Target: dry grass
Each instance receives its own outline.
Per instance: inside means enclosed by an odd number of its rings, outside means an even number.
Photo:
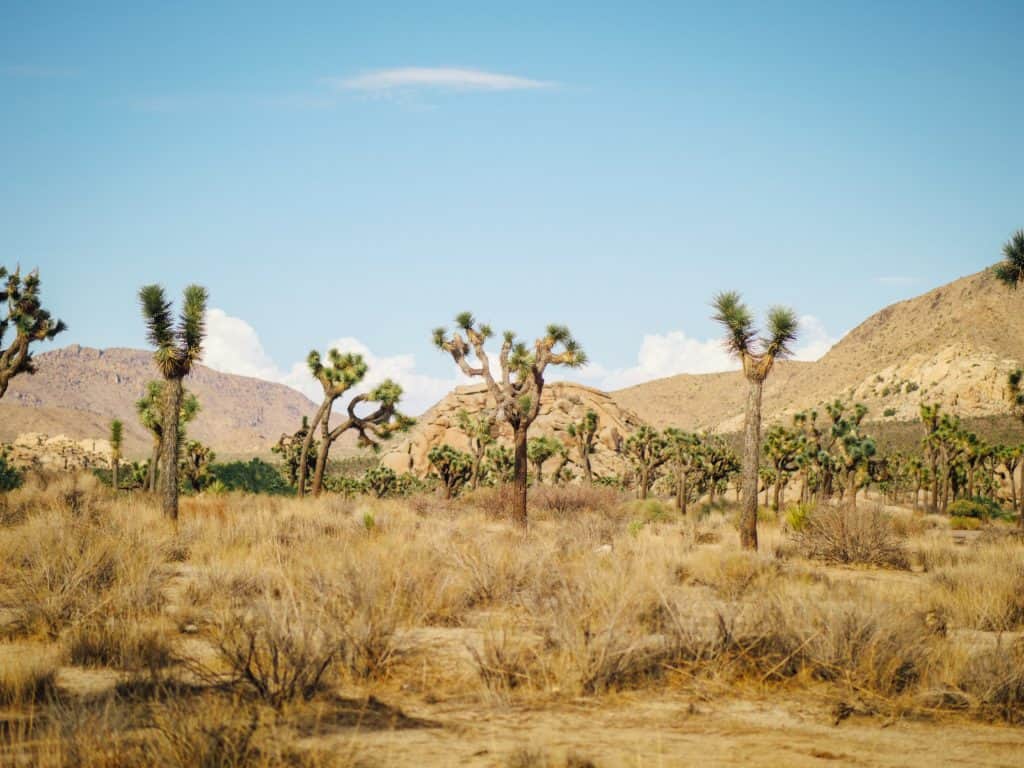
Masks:
[[[625,691],[687,690],[710,699],[774,687],[819,692],[823,706],[856,701],[860,711],[896,716],[911,713],[1020,720],[1024,717],[1021,643],[1008,634],[1024,630],[1024,545],[1005,537],[957,548],[943,529],[902,518],[895,528],[882,510],[816,510],[794,547],[778,525],[763,525],[761,554],[741,552],[723,514],[698,521],[659,518],[637,526],[630,507],[602,489],[550,489],[527,537],[493,516],[479,493],[435,510],[401,500],[307,501],[228,496],[194,502],[176,530],[142,497],[114,500],[102,490],[55,482],[18,493],[19,519],[0,527],[0,561],[14,565],[0,573],[0,632],[46,650],[33,657],[0,655],[0,705],[34,713],[22,731],[8,729],[0,755],[30,755],[27,765],[142,765],[142,754],[164,765],[278,765],[351,764],[356,753],[336,749],[330,759],[309,750],[299,735],[343,720],[342,729],[356,727],[338,714],[341,697],[375,695],[425,707],[447,700],[468,708],[526,706],[541,709]],[[123,684],[103,697],[59,688],[59,661],[77,668],[117,670]],[[915,572],[878,569],[910,562]],[[535,764],[562,764],[540,753]]]

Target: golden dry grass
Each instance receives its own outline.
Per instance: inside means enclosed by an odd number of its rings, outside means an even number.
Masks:
[[[612,713],[637,694],[650,701],[722,702],[755,702],[765,696],[803,702],[831,723],[861,714],[882,722],[932,720],[937,739],[955,723],[1024,721],[1024,545],[998,536],[967,547],[954,545],[946,528],[896,511],[892,531],[911,570],[828,564],[804,558],[777,524],[764,525],[761,553],[741,552],[726,513],[698,521],[660,515],[637,518],[638,507],[608,493],[545,490],[526,538],[496,516],[487,493],[448,504],[432,498],[405,500],[306,500],[236,496],[189,499],[177,529],[160,518],[153,503],[141,496],[114,498],[84,479],[19,490],[6,504],[21,511],[0,525],[0,666],[0,706],[12,713],[0,740],[0,764],[81,765],[385,765],[413,746],[442,755],[431,733],[472,746],[474,729],[522,710],[551,723],[582,706]],[[479,744],[481,764],[602,765],[602,750],[515,743],[502,733],[502,750]],[[625,715],[620,726],[643,746],[646,725]]]

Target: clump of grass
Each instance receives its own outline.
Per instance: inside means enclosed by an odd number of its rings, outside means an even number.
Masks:
[[[14,658],[5,658],[0,666],[0,706],[21,707],[51,699],[56,695],[56,677],[57,665],[51,654],[42,654],[36,652],[20,654]]]
[[[855,507],[823,506],[815,509],[809,516],[800,530],[793,533],[793,538],[801,554],[809,558],[832,563],[873,565],[882,567],[903,568],[909,567],[904,545],[904,538],[899,535],[889,517],[876,506],[863,505]]]
[[[947,615],[954,626],[986,631],[1012,631],[1024,629],[1024,549],[1012,542],[1001,542],[976,548],[970,556],[964,555],[959,561],[933,569],[932,583],[934,587],[930,594],[931,607]]]
[[[128,671],[147,671],[152,675],[170,666],[174,661],[173,650],[165,629],[161,627],[149,627],[141,625],[131,617],[113,617],[105,619],[83,622],[72,628],[67,639],[70,660],[74,665],[111,667]]]

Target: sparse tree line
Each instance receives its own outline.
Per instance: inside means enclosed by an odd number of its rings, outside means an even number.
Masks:
[[[814,410],[795,415],[790,426],[774,425],[762,439],[761,391],[777,360],[789,357],[799,329],[795,312],[782,306],[769,309],[765,333],[757,330],[751,311],[734,291],[713,297],[714,319],[724,328],[726,348],[739,360],[748,388],[740,459],[716,436],[641,426],[620,448],[631,469],[620,478],[596,478],[590,464],[598,418],[592,411],[568,429],[568,440],[528,436],[538,415],[547,371],[551,366],[580,367],[587,362],[581,346],[566,326],[552,325],[530,345],[506,330],[495,358],[486,347],[495,332],[466,311],[457,316],[453,333],[442,327],[432,332],[435,345],[450,356],[465,375],[483,380],[494,406],[493,415],[460,415],[459,427],[468,435],[469,452],[436,445],[428,455],[433,475],[449,496],[484,483],[509,483],[513,488],[513,520],[524,529],[527,525],[527,489],[532,465],[534,483],[545,482],[544,467],[552,457],[559,461],[548,479],[557,484],[573,477],[570,462],[580,469],[583,481],[632,484],[644,498],[659,478],[669,485],[681,512],[700,493],[715,498],[738,473],[741,545],[757,549],[758,497],[763,490],[774,508],[782,507],[788,486],[795,485],[800,501],[843,499],[854,505],[859,491],[872,482],[892,497],[912,490],[914,503],[942,513],[958,500],[995,494],[1007,480],[1013,509],[1021,512],[1023,491],[1016,481],[1022,448],[987,445],[937,405],[922,404],[922,456],[877,457],[876,442],[861,429],[867,409],[836,402],[826,406],[822,417]],[[123,423],[116,420],[110,426],[113,484],[120,489],[126,482],[159,493],[165,515],[177,520],[180,487],[198,491],[209,485],[214,452],[185,436],[186,425],[198,413],[199,404],[183,384],[202,354],[208,293],[202,286],[188,285],[178,318],[160,285],[146,285],[138,294],[160,381],[151,382],[136,406],[140,420],[153,437],[153,455],[145,465],[127,465],[122,476]],[[373,448],[415,423],[398,410],[402,388],[390,379],[347,399],[340,422],[332,423],[336,403],[364,382],[369,369],[361,355],[330,349],[325,363],[317,350],[308,355],[309,370],[324,392],[318,410],[274,447],[298,496],[319,495],[325,487],[330,448],[345,432],[354,431],[361,445]],[[0,398],[15,375],[33,372],[31,344],[55,338],[67,327],[41,306],[39,273],[0,268],[0,301],[7,307],[0,319]],[[994,276],[1013,289],[1024,281],[1024,233],[1021,229],[1006,243]],[[404,482],[383,466],[367,470],[359,486],[383,496]],[[1024,415],[1024,371],[1018,369],[1008,377],[1009,396],[1018,415]],[[496,426],[499,419],[512,430],[512,449],[496,443]]]

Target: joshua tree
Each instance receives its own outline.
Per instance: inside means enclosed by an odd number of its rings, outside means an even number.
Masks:
[[[804,448],[802,437],[802,433],[787,428],[781,425],[776,425],[769,430],[765,439],[764,450],[773,468],[775,480],[772,508],[776,511],[780,509],[782,502],[782,489],[788,482],[789,476],[799,468],[798,459]]]
[[[179,420],[184,394],[183,380],[201,358],[205,329],[205,316],[208,295],[206,289],[197,285],[190,285],[185,289],[183,311],[176,325],[173,320],[171,302],[166,299],[164,289],[158,285],[148,285],[140,289],[139,296],[150,342],[155,348],[154,357],[157,367],[165,381],[162,413],[163,435],[160,467],[162,478],[163,513],[176,522],[178,515],[178,469],[180,440],[178,436]]]
[[[1011,288],[1015,288],[1024,281],[1024,228],[1016,231],[1004,245],[1002,250],[1004,259],[994,267],[994,273],[998,280]]]
[[[367,393],[358,394],[350,400],[346,409],[346,420],[328,430],[326,417],[322,422],[321,444],[317,457],[312,486],[312,495],[317,496],[321,493],[327,460],[331,446],[341,435],[350,430],[355,430],[358,436],[358,444],[362,447],[369,447],[377,452],[381,441],[388,439],[397,432],[408,430],[416,421],[397,411],[403,388],[388,378]],[[372,412],[362,415],[356,414],[356,409],[365,404],[373,404],[377,406]]]
[[[638,498],[646,499],[651,486],[654,482],[657,471],[670,457],[667,440],[656,430],[646,425],[643,425],[626,440],[623,451],[637,472],[638,484]]]
[[[515,465],[513,451],[504,445],[497,444],[490,447],[487,451],[487,470],[493,482],[504,484],[513,482],[515,474]]]
[[[524,530],[528,524],[527,507],[528,429],[539,413],[546,369],[549,365],[582,366],[587,361],[584,352],[565,326],[549,325],[544,336],[536,340],[532,351],[509,330],[504,333],[498,359],[501,371],[492,371],[485,344],[493,334],[490,326],[478,324],[471,313],[463,312],[456,317],[457,329],[449,339],[445,328],[437,328],[433,333],[433,341],[438,348],[449,353],[466,376],[483,378],[495,403],[498,416],[506,421],[513,430],[514,460],[514,491],[513,518]],[[470,362],[470,356],[475,358],[475,365]]]
[[[714,505],[719,486],[724,484],[740,470],[740,462],[734,451],[728,445],[722,437],[706,433],[702,436],[703,446],[701,453],[701,469],[704,475],[709,497],[709,504]]]
[[[585,482],[589,485],[593,483],[593,478],[591,462],[591,455],[594,451],[594,443],[599,423],[598,414],[593,410],[587,410],[583,418],[578,422],[570,423],[567,430],[574,443],[580,458],[581,465],[583,469]]]
[[[112,486],[115,491],[120,489],[119,476],[120,465],[123,437],[123,423],[117,419],[113,419],[110,425],[111,462],[112,478]]]
[[[308,354],[307,364],[312,375],[320,384],[324,393],[322,402],[311,423],[303,441],[298,464],[299,473],[297,487],[297,493],[300,498],[305,495],[308,473],[307,464],[317,428],[321,430],[321,442],[317,457],[316,468],[320,470],[320,456],[324,455],[324,466],[326,462],[326,450],[324,444],[330,431],[329,421],[334,402],[363,379],[369,368],[361,355],[353,353],[343,354],[333,347],[328,353],[329,365],[324,366],[320,353],[314,349]]]
[[[676,494],[678,511],[683,515],[687,515],[688,498],[692,487],[691,482],[694,476],[700,471],[702,463],[702,442],[699,435],[671,427],[664,430],[663,435],[666,442],[666,453],[676,480]]]
[[[728,350],[741,361],[744,375],[748,383],[748,392],[745,415],[742,489],[743,495],[740,522],[740,539],[742,548],[757,549],[757,501],[760,443],[762,391],[764,383],[776,360],[791,354],[791,345],[797,337],[798,323],[795,313],[789,308],[773,307],[767,312],[768,334],[759,338],[753,322],[753,316],[736,291],[719,293],[713,300],[714,318],[727,332],[725,344]]]
[[[527,451],[527,456],[534,469],[534,480],[536,485],[543,485],[543,466],[546,461],[560,452],[562,445],[558,440],[548,436],[542,436],[528,440]]]
[[[483,461],[488,447],[495,442],[496,424],[493,413],[483,413],[472,415],[462,408],[456,415],[456,422],[458,426],[466,435],[469,441],[472,460],[472,467],[471,476],[469,481],[471,489],[475,490],[479,485]]]
[[[0,303],[6,303],[6,314],[0,314],[0,399],[4,395],[12,378],[21,373],[31,374],[35,371],[29,345],[35,342],[50,340],[67,328],[61,320],[55,320],[41,305],[40,294],[40,280],[38,271],[33,271],[22,277],[20,268],[11,273],[0,265]],[[5,333],[13,326],[15,335],[10,344],[4,348]]]
[[[445,489],[445,499],[451,499],[469,481],[472,471],[473,460],[471,456],[446,444],[433,446],[428,453],[428,460],[436,472]]]
[[[847,412],[843,404],[837,401],[827,407],[833,423],[831,432],[835,440],[835,465],[841,473],[844,494],[849,490],[851,506],[856,507],[856,499],[860,484],[858,474],[867,470],[871,459],[876,453],[875,441],[861,432],[860,426],[867,412],[867,408],[863,404],[857,403],[851,412]]]
[[[271,452],[281,455],[290,486],[294,487],[298,484],[299,469],[302,453],[302,448],[306,437],[310,431],[308,417],[303,416],[301,428],[292,434],[282,434],[277,443],[271,448]],[[306,472],[308,476],[315,468],[315,455],[318,451],[318,442],[314,440],[309,451],[306,456]]]
[[[556,448],[555,456],[558,458],[558,462],[552,475],[553,483],[558,485],[564,482],[568,482],[572,480],[574,476],[571,470],[567,469],[570,462],[570,450],[568,444],[555,438]]]
[[[195,440],[188,440],[185,444],[182,452],[181,467],[183,477],[193,492],[199,493],[209,482],[211,477],[209,469],[216,457],[212,449]]]
[[[165,382],[149,381],[144,396],[135,403],[141,424],[151,433],[153,440],[153,448],[151,458],[148,463],[144,489],[150,492],[156,492],[158,475],[157,468],[163,448],[165,432],[163,426],[163,405],[165,401]],[[184,389],[178,421],[177,437],[179,448],[185,437],[185,425],[194,419],[200,409],[197,398],[190,392]]]

